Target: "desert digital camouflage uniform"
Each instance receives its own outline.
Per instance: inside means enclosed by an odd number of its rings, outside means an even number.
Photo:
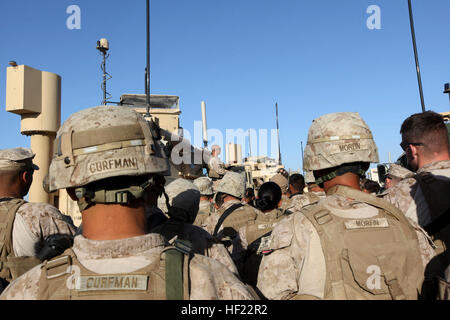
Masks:
[[[216,210],[217,216],[210,219],[213,221],[218,218],[214,227],[213,236],[223,242],[230,253],[232,258],[241,273],[242,261],[245,255],[245,251],[242,247],[238,237],[239,229],[254,221],[261,212],[255,208],[246,204],[242,204],[241,200],[244,195],[245,189],[245,177],[241,174],[233,172],[228,172],[220,182],[217,189],[217,193],[224,193],[235,197],[235,199],[224,202],[218,210]],[[236,207],[231,211],[229,211],[233,206]],[[227,213],[227,217],[223,215]],[[222,221],[222,223],[218,225]]]
[[[295,194],[290,197],[291,201],[291,205],[284,210],[288,214],[298,211],[305,206],[319,202],[321,199],[320,197],[311,192],[306,192],[308,193],[299,194]]]
[[[213,190],[216,191],[218,185],[221,178],[229,171],[225,169],[225,166],[218,156],[212,156],[212,153],[211,155],[208,162],[208,175],[213,181]],[[213,149],[216,146],[212,146]]]
[[[41,262],[36,258],[31,258],[36,256],[35,245],[48,236],[58,234],[74,236],[76,229],[71,218],[61,213],[57,208],[52,205],[44,203],[30,203],[21,199],[9,198],[2,198],[0,201],[0,210],[4,225],[0,230],[4,240],[1,250],[2,256],[3,268],[1,268],[1,276],[9,282]],[[37,170],[39,168],[31,162],[35,156],[30,149],[24,148],[8,149],[0,150],[0,170],[11,171],[20,170],[31,168]]]
[[[151,233],[158,233],[164,236],[166,240],[172,243],[174,239],[188,240],[191,243],[193,252],[213,258],[227,266],[232,272],[238,275],[238,271],[228,252],[222,243],[216,242],[209,233],[200,227],[192,225],[192,222],[195,218],[198,207],[200,193],[196,186],[191,182],[181,178],[173,181],[166,186],[165,190],[169,198],[169,209],[164,205],[161,209],[166,212],[170,218],[164,223],[152,229]]]
[[[403,180],[396,185],[386,191],[383,199],[395,205],[409,218],[417,222],[422,228],[432,222],[432,217],[423,193],[417,181],[412,177]],[[445,160],[431,163],[423,166],[422,168],[418,169],[416,174],[419,174],[423,172],[429,172],[436,176],[436,178],[444,180],[450,179],[450,160]],[[443,194],[442,197],[448,198],[448,194]]]
[[[255,287],[256,287],[257,276],[260,263],[263,254],[261,251],[264,245],[260,245],[269,238],[272,231],[277,222],[278,222],[286,216],[285,212],[279,208],[277,208],[267,212],[259,212],[255,221],[251,221],[239,229],[239,236],[240,246],[245,252],[244,263],[243,261],[242,277],[243,281]]]
[[[6,289],[0,297],[1,300],[24,299],[29,300],[42,299],[89,299],[92,294],[100,291],[105,293],[95,299],[114,299],[118,297],[124,299],[137,299],[148,298],[146,290],[142,289],[141,282],[133,282],[136,278],[140,281],[143,275],[150,274],[151,281],[157,282],[152,296],[157,299],[165,299],[164,292],[164,279],[157,276],[158,267],[165,261],[161,259],[161,255],[166,246],[164,238],[158,234],[149,234],[126,239],[97,241],[87,239],[81,235],[75,237],[73,249],[65,252],[73,258],[71,263],[66,259],[65,264],[58,260],[53,260],[44,264],[37,266],[19,278]],[[236,300],[251,300],[255,297],[244,284],[220,262],[194,253],[189,263],[189,272],[190,286],[189,299],[194,300],[213,300],[217,299]],[[46,272],[49,276],[60,273],[59,287],[51,286],[53,290],[49,292],[43,286],[47,286]],[[74,282],[80,275],[87,280],[85,284],[80,284],[78,289]],[[115,288],[129,289],[128,295],[120,295],[120,290],[115,292],[107,290]],[[119,284],[115,281],[121,276],[125,279],[131,279],[130,283],[123,282]],[[115,282],[102,282],[103,279],[113,279]],[[154,274],[147,271],[154,270]],[[59,267],[53,261],[58,262]],[[92,291],[88,291],[90,285]]]
[[[198,226],[207,230],[206,228],[207,226],[206,222],[209,216],[210,216],[215,213],[214,212],[214,208],[213,203],[210,202],[212,201],[204,200],[200,200],[199,205],[199,209],[195,220],[193,224],[194,225]]]
[[[330,289],[326,287],[327,273],[327,263],[320,238],[316,229],[308,218],[301,211],[288,216],[277,224],[272,232],[269,246],[265,249],[273,251],[264,256],[260,266],[257,286],[267,299],[290,299],[299,296],[314,299],[332,298],[326,290]],[[328,195],[320,203],[332,213],[333,218],[351,220],[379,218],[379,210],[371,205],[339,195]],[[435,254],[425,234],[418,227],[416,231],[420,247],[421,265],[425,266]],[[364,287],[369,274],[361,283]],[[374,294],[382,294],[384,288]]]
[[[402,167],[401,165],[395,164],[390,164],[387,174],[388,175],[398,179],[401,180],[415,176],[414,175],[414,173],[406,168]]]
[[[212,202],[204,199],[200,199],[199,208],[196,218],[193,225],[200,226],[206,230],[206,225],[205,221],[210,215],[214,213],[214,207]],[[200,196],[213,196],[214,194],[212,187],[212,182],[209,178],[205,177],[200,177],[196,179],[192,182],[196,185],[200,192]]]
[[[267,299],[418,299],[417,293],[421,288],[425,266],[435,254],[426,235],[406,220],[402,213],[394,206],[373,196],[343,185],[335,185],[327,191],[327,197],[313,205],[307,206],[277,223],[264,250],[265,254],[260,265],[257,287]],[[350,170],[361,177],[366,173],[357,162],[378,162],[378,153],[369,128],[357,113],[345,112],[325,115],[314,120],[309,130],[308,141],[305,151],[304,169],[312,171],[337,168],[316,180],[318,184],[336,177],[341,169],[350,164]]]
[[[281,189],[282,193],[282,201],[280,209],[285,210],[292,205],[292,199],[286,195],[289,185],[288,180],[285,176],[280,173],[276,173],[269,181],[276,183]]]
[[[4,299],[163,299],[177,297],[174,299],[253,299],[252,292],[224,265],[216,260],[189,252],[188,246],[169,246],[163,236],[158,234],[146,234],[124,239],[108,240],[92,240],[81,235],[75,236],[73,249],[69,249],[63,254],[34,268],[14,281],[0,297]],[[159,188],[162,175],[168,174],[168,166],[167,159],[154,142],[151,128],[146,120],[131,108],[123,107],[100,106],[83,110],[74,114],[60,127],[56,138],[57,142],[49,172],[49,188],[51,192],[58,189],[74,187],[77,193],[80,210],[93,203],[127,203],[122,186],[94,184],[102,190],[87,199],[81,196],[83,190],[90,190],[92,183],[105,178],[127,176],[134,185],[127,189],[127,193],[133,193],[137,199],[146,195],[145,191],[148,186]],[[179,262],[174,264],[168,262],[175,260]],[[173,292],[173,283],[177,289]],[[172,272],[174,265],[176,273]]]

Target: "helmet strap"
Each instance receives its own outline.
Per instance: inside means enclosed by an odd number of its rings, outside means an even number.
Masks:
[[[326,181],[332,180],[338,176],[342,175],[346,173],[353,173],[357,175],[362,178],[365,177],[365,172],[367,171],[362,168],[361,164],[357,163],[359,164],[345,164],[338,167],[334,170],[327,174],[320,177],[316,179],[316,184],[323,188],[323,183]]]
[[[131,181],[130,185],[126,187],[120,186],[122,187],[114,186],[113,183],[107,187],[103,184],[98,185],[94,184],[81,187],[75,188],[75,192],[80,212],[85,210],[96,203],[115,204],[129,205],[133,201],[141,198],[145,198],[146,192],[145,192],[148,187],[154,187],[156,193],[162,192],[160,186],[156,184],[152,176],[150,179],[143,182]]]

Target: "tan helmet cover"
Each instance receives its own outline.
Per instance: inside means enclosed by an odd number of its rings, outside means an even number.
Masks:
[[[149,124],[144,118],[130,107],[116,106],[97,106],[74,113],[66,120],[58,131],[54,146],[53,155],[49,170],[49,191],[52,192],[59,189],[83,186],[95,181],[116,176],[137,176],[149,174],[168,174],[168,160],[163,154],[158,144],[154,143]]]
[[[276,183],[281,189],[281,190],[283,194],[287,192],[289,187],[289,182],[287,178],[283,175],[280,173],[278,173],[271,177],[269,181]]]
[[[379,162],[378,153],[371,131],[367,125],[357,112],[338,112],[324,115],[314,120],[309,128],[308,139],[304,154],[304,170],[309,171],[318,170],[336,167],[345,163],[360,162],[364,162],[375,163]]]
[[[165,186],[165,190],[168,197],[170,209],[166,206],[164,194],[158,200],[158,207],[164,212],[170,214],[168,216],[182,218],[179,220],[194,221],[199,209],[200,192],[195,184],[183,178],[178,178]]]
[[[207,177],[199,177],[193,181],[194,185],[199,189],[201,195],[204,196],[211,196],[214,194],[213,187],[212,189],[213,184],[211,180]]]
[[[307,184],[311,183],[315,183],[315,179],[314,175],[312,171],[306,171],[305,174],[305,181]]]
[[[244,197],[246,186],[245,176],[243,174],[230,171],[226,173],[220,181],[216,190],[216,193],[222,192],[233,196],[240,199]]]
[[[395,164],[390,164],[387,174],[387,176],[393,177],[398,179],[401,180],[407,178],[413,177],[414,175],[415,174],[411,171],[399,165]]]

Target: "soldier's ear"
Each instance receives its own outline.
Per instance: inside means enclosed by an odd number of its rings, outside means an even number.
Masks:
[[[33,170],[25,170],[27,171],[23,171],[20,175],[20,177],[23,183],[27,185],[32,183],[33,177]]]

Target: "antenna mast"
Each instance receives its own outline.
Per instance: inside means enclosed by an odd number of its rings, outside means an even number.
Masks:
[[[150,11],[149,0],[146,0],[146,60],[145,79],[145,83],[146,105],[146,117],[150,117],[151,116],[149,111],[150,109],[150,31],[149,27],[150,19]]]
[[[280,142],[279,131],[278,114],[278,107],[276,102],[276,118],[277,132],[278,146],[279,162],[280,166],[282,162],[281,155]]]
[[[420,71],[418,56],[416,44],[415,34],[414,27],[413,15],[412,13],[411,0],[408,0],[409,15],[410,19],[410,23],[412,39],[415,58],[416,70],[418,83],[421,102],[422,112],[425,112],[425,106],[423,93],[422,86]]]

